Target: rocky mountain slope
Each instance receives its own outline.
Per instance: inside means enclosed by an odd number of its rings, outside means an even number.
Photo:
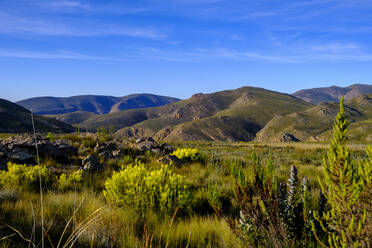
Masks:
[[[341,87],[335,86],[319,88],[307,89],[301,90],[294,93],[293,95],[304,100],[313,104],[317,104],[321,102],[337,102],[343,95],[346,101],[359,96],[367,94],[372,94],[372,85],[355,84],[347,87]]]
[[[79,111],[90,112],[96,114],[104,114],[130,109],[153,107],[159,106],[178,101],[179,99],[170,97],[147,94],[135,94],[121,97],[90,95],[66,97],[37,97],[23,100],[16,103],[40,115],[55,115],[71,113]],[[75,114],[73,117],[66,117],[66,114],[62,119],[74,118]]]
[[[32,126],[31,115],[30,111],[21,106],[6,100],[0,98],[0,133],[17,133],[32,132]],[[57,120],[39,116],[34,115],[35,125],[36,131],[41,132],[72,132],[73,128],[72,126]]]
[[[296,140],[305,141],[311,141],[326,140],[330,137],[330,133],[332,128],[332,124],[339,109],[339,103],[330,103],[322,102],[317,105],[304,111],[297,112],[286,115],[279,115],[270,120],[264,128],[257,133],[256,140],[260,142],[280,142],[287,137],[291,137]],[[349,135],[350,139],[357,140],[372,141],[372,95],[362,95],[345,102],[345,112],[351,122],[349,130]]]
[[[123,136],[133,137],[140,136],[154,136],[159,139],[168,140],[221,140],[232,141],[245,140],[245,141],[254,139],[256,133],[269,121],[277,114],[287,114],[298,111],[302,111],[312,106],[311,104],[290,95],[253,87],[243,87],[238,89],[218,92],[210,94],[196,94],[189,99],[166,105],[161,107],[123,111],[100,116],[80,123],[81,127],[94,130],[98,127],[106,126],[107,127],[111,125],[118,129],[117,134]]]

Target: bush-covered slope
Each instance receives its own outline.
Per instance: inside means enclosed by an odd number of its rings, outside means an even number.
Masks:
[[[284,134],[289,134],[302,141],[306,141],[327,140],[331,131],[331,127],[338,110],[338,104],[321,102],[317,106],[307,109],[307,110],[286,115],[277,116],[270,121],[263,129],[258,132],[256,139],[257,141],[266,142],[271,142],[280,141]],[[345,103],[345,108],[346,114],[352,122],[350,128],[350,139],[359,140],[372,140],[372,127],[371,123],[372,119],[372,95],[364,95],[351,99]]]
[[[31,113],[26,109],[16,104],[6,100],[0,98],[0,133],[15,133],[32,132],[32,128]],[[73,132],[73,127],[67,124],[57,120],[39,116],[35,115],[35,125],[36,131],[41,132]]]
[[[264,126],[271,118],[277,114],[286,114],[307,109],[312,105],[290,95],[253,87],[243,87],[238,89],[218,92],[210,94],[196,94],[189,99],[155,108],[142,109],[119,112],[101,116],[81,123],[81,127],[87,127],[93,129],[99,127],[113,125],[117,129],[121,128],[116,134],[130,137],[135,136],[151,136],[155,135],[160,138],[168,140],[178,139],[187,140],[229,140],[233,141],[240,140],[252,140],[258,130]]]
[[[72,125],[77,124],[78,124],[87,120],[90,119],[97,117],[97,114],[91,112],[83,111],[78,111],[74,112],[62,114],[50,115],[43,115],[46,117],[52,118]]]

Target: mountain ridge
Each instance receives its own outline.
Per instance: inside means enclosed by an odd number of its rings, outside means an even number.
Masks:
[[[333,102],[338,101],[343,95],[346,101],[359,96],[367,94],[372,94],[372,85],[364,84],[352,84],[352,85],[345,87],[334,86],[305,89],[299,90],[292,94],[293,95],[304,100],[313,104],[317,104],[321,102]]]
[[[94,113],[99,115],[129,109],[152,107],[164,105],[169,103],[178,101],[181,99],[170,97],[143,93],[145,94],[133,94],[121,97],[108,96],[102,95],[82,95],[67,97],[50,97],[52,96],[30,98],[15,102],[39,115],[49,115],[66,114],[81,111]]]
[[[31,112],[20,105],[16,104],[4,99],[0,99],[0,133],[19,133],[32,132],[33,130],[31,118]],[[36,115],[34,115],[35,128],[37,132],[73,132],[74,128],[70,125],[57,120]]]

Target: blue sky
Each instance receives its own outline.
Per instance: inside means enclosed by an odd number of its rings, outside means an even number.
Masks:
[[[345,86],[355,83],[372,83],[372,0],[366,0],[251,0],[118,0],[114,1],[104,0],[97,1],[71,0],[42,1],[34,0],[1,0],[0,5],[0,97],[13,101],[36,96],[67,96],[83,94],[95,94],[121,96],[133,93],[151,93],[186,98],[197,92],[207,93],[244,86],[256,86],[287,93],[291,93],[299,89],[334,85]]]

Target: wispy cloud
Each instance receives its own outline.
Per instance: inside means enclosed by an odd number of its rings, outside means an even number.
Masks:
[[[31,34],[36,35],[59,36],[69,36],[86,37],[115,35],[158,39],[166,37],[166,35],[153,28],[129,27],[107,24],[91,22],[85,25],[78,24],[70,25],[61,22],[45,21],[36,19],[19,17],[0,12],[0,33],[7,34]]]
[[[48,13],[52,12],[61,13],[73,13],[77,14],[82,13],[92,15],[98,14],[101,15],[120,15],[137,14],[151,11],[154,9],[144,5],[139,6],[131,3],[132,2],[124,2],[118,1],[117,3],[113,3],[104,1],[94,3],[90,2],[77,1],[73,0],[60,0],[62,1],[44,2],[46,1],[28,3],[29,5],[27,6],[30,10],[35,9],[39,11]]]
[[[46,52],[24,51],[12,51],[0,50],[0,57],[12,58],[16,58],[37,59],[60,59],[81,60],[106,60],[106,59],[102,57],[86,55],[74,52],[67,51],[55,52]]]
[[[364,53],[352,45],[349,46],[345,45],[330,44],[316,47],[312,49],[295,51],[285,54],[268,53],[248,50],[238,50],[222,48],[201,48],[185,50],[165,50],[148,47],[125,47],[113,57],[90,55],[76,52],[66,51],[47,52],[35,51],[0,50],[0,57],[13,58],[42,59],[47,59],[94,60],[117,62],[130,61],[147,61],[149,60],[158,61],[182,62],[186,63],[221,60],[242,61],[259,61],[273,63],[304,63],[318,61],[346,61],[351,62],[372,61],[372,53]]]
[[[81,8],[85,9],[90,7],[90,5],[85,3],[83,3],[79,1],[56,1],[49,3],[45,3],[45,7],[46,6],[54,8]]]
[[[317,45],[313,45],[309,48],[312,48],[310,49],[316,52],[333,52],[333,53],[337,52],[341,52],[353,50],[358,50],[361,48],[357,45],[352,43],[344,43],[346,44],[340,43],[326,43],[328,44]]]
[[[278,12],[270,11],[258,11],[256,12],[252,12],[248,14],[244,14],[240,16],[231,18],[231,21],[243,21],[255,19],[270,17],[278,15]]]
[[[166,51],[154,48],[138,47],[129,47],[125,48],[126,59],[145,60],[157,60],[179,62],[195,62],[215,60],[257,61],[279,63],[302,63],[318,61],[372,61],[372,54],[363,52],[356,50],[350,45],[349,47],[345,45],[324,45],[324,47],[319,46],[313,49],[289,52],[285,54],[269,53],[246,50],[238,50],[222,48],[208,49],[200,49]]]

